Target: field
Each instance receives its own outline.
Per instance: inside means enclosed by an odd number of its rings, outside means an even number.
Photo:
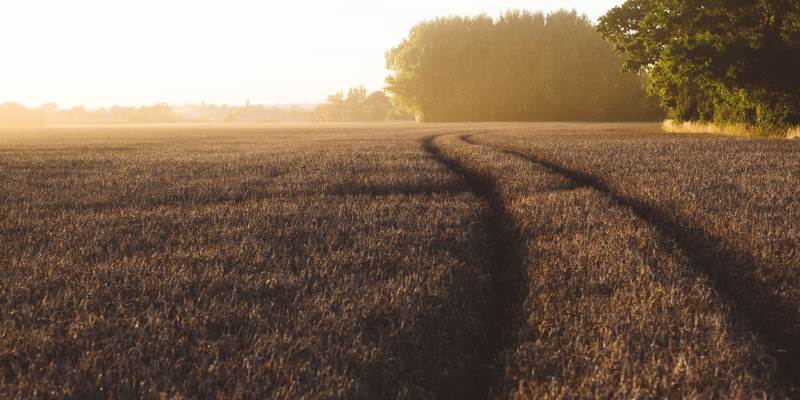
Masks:
[[[800,142],[662,133],[658,124],[550,124],[182,126],[56,128],[0,131],[0,398],[396,398],[400,399],[525,398],[782,398],[800,395]]]

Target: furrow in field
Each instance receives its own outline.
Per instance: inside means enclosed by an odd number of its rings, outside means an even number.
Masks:
[[[522,268],[521,253],[517,246],[520,242],[519,232],[514,230],[512,221],[494,181],[491,177],[466,168],[455,158],[446,153],[440,146],[435,143],[436,135],[423,139],[423,146],[428,153],[454,173],[460,175],[468,182],[474,194],[486,200],[489,206],[483,221],[492,241],[488,245],[489,250],[491,291],[489,307],[484,313],[486,347],[480,360],[472,369],[473,382],[464,383],[477,388],[472,393],[472,398],[483,399],[489,397],[493,384],[499,379],[500,366],[498,362],[502,351],[509,346],[509,337],[513,321],[519,318],[518,311],[521,305],[521,294],[525,292],[524,286],[525,280]]]
[[[610,183],[597,176],[563,166],[518,149],[504,147],[499,150],[549,169],[570,179],[579,185],[591,187],[612,199],[618,204],[631,210],[641,219],[651,224],[661,236],[677,244],[688,259],[692,268],[705,275],[726,301],[732,304],[735,318],[766,342],[771,354],[778,362],[781,372],[795,389],[800,381],[800,331],[792,324],[800,318],[800,311],[786,298],[769,291],[752,271],[744,270],[732,271],[726,264],[731,260],[749,260],[743,264],[754,265],[753,258],[746,253],[729,247],[702,229],[668,210],[657,207],[615,190]],[[470,137],[464,137],[466,142],[481,145]],[[794,315],[794,318],[782,319],[777,315]]]
[[[493,210],[499,210],[515,235],[523,292],[518,295],[520,307],[503,327],[512,334],[500,352],[500,378],[492,384],[489,397],[504,398],[600,397],[605,398],[659,397],[725,397],[784,396],[786,389],[768,352],[733,315],[728,303],[715,292],[707,277],[694,271],[680,247],[647,221],[588,182],[491,147],[469,143],[466,135],[432,138],[427,148],[478,184],[492,198]]]

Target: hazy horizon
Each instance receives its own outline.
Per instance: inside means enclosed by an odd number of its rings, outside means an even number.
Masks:
[[[620,1],[508,1],[448,0],[430,4],[421,0],[411,0],[398,2],[355,0],[334,3],[308,0],[284,4],[267,4],[245,0],[221,2],[176,0],[168,4],[154,0],[132,1],[81,0],[65,3],[40,0],[14,0],[0,3],[0,26],[5,62],[0,65],[0,102],[14,101],[32,107],[53,102],[64,108],[80,105],[90,108],[113,106],[139,106],[160,103],[174,104],[198,103],[239,105],[249,100],[253,104],[308,104],[322,102],[327,95],[351,86],[364,85],[369,90],[382,90],[385,76],[384,53],[403,39],[415,23],[441,16],[487,14],[495,17],[507,9],[526,9],[549,12],[560,8],[574,9],[594,20]]]

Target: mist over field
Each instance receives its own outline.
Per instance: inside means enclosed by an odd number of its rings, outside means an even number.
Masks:
[[[11,0],[0,5],[0,36],[9,38],[0,67],[0,398],[173,399],[204,398],[259,399],[800,398],[800,140],[800,3],[790,0],[737,1],[663,0],[540,2],[541,12],[520,1],[302,1],[286,4],[244,1],[142,2],[86,0],[60,3]]]

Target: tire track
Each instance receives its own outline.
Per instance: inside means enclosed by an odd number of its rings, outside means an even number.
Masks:
[[[763,289],[763,285],[755,276],[752,270],[755,263],[751,255],[728,248],[718,239],[714,238],[701,229],[692,227],[687,221],[632,197],[615,192],[607,182],[599,177],[565,167],[524,152],[478,142],[473,139],[474,134],[460,135],[461,140],[469,144],[487,147],[541,166],[570,179],[578,187],[590,187],[609,197],[616,203],[633,211],[636,216],[654,227],[662,238],[674,241],[689,260],[690,266],[707,277],[717,292],[734,307],[734,323],[740,323],[747,327],[765,342],[786,380],[792,388],[794,395],[800,395],[800,333],[793,324],[800,319],[799,311],[783,299]],[[749,270],[733,275],[724,273],[724,265],[750,265]],[[783,320],[772,318],[775,314],[793,316]],[[762,311],[768,305],[779,312],[766,313]],[[751,288],[746,292],[735,288]]]
[[[490,397],[495,383],[499,381],[502,370],[500,363],[501,352],[510,346],[510,333],[520,313],[523,294],[526,292],[524,272],[521,252],[518,247],[521,235],[515,228],[509,213],[500,196],[494,179],[470,171],[454,159],[449,157],[441,151],[433,141],[444,134],[424,138],[422,144],[427,153],[452,172],[462,177],[469,185],[474,195],[485,200],[489,206],[484,221],[490,241],[489,268],[491,291],[488,308],[483,311],[485,329],[485,341],[481,359],[469,372],[472,381],[464,384],[473,387],[471,399],[485,399]]]

